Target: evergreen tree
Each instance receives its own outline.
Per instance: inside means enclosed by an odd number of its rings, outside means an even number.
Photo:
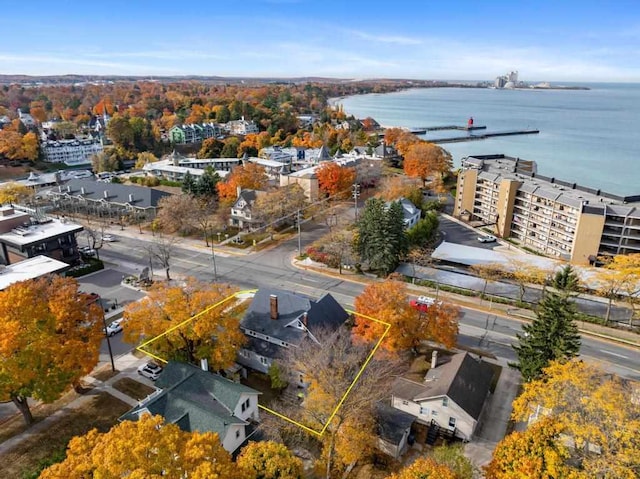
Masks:
[[[510,365],[519,369],[526,383],[538,378],[545,367],[553,360],[566,360],[578,355],[581,343],[580,338],[575,320],[577,315],[575,304],[569,296],[552,293],[547,293],[538,305],[536,316],[532,323],[523,326],[524,333],[516,335],[520,344],[513,346],[518,358],[518,362]]]
[[[580,279],[575,270],[571,265],[567,265],[557,272],[554,277],[551,285],[556,289],[567,295],[570,295],[577,292],[580,287]]]
[[[195,192],[196,182],[193,176],[191,173],[187,171],[183,179],[182,185],[181,189],[183,193],[188,194],[194,194]]]
[[[358,225],[359,230],[357,248],[362,260],[368,262],[370,268],[385,276],[392,272],[398,264],[400,256],[407,252],[407,241],[404,226],[402,207],[398,202],[392,203],[388,208],[383,199],[373,198],[367,202]]]

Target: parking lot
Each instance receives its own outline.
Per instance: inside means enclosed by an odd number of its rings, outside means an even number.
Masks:
[[[481,230],[474,229],[464,226],[441,215],[439,218],[440,222],[440,226],[439,229],[443,236],[443,240],[449,242],[474,247],[488,249],[492,249],[497,246],[499,246],[499,242],[483,243],[478,241],[478,237],[489,234]]]

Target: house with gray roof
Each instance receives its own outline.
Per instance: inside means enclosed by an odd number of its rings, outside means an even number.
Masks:
[[[124,216],[147,220],[153,219],[157,213],[159,200],[171,194],[160,190],[152,188],[114,183],[103,183],[88,179],[71,179],[65,184],[53,189],[49,194],[53,197],[55,206],[64,211],[71,211],[75,213],[85,213],[97,216],[117,219]]]
[[[400,377],[393,383],[391,403],[394,408],[413,415],[417,423],[428,425],[435,423],[441,428],[449,431],[452,435],[465,440],[470,440],[476,427],[486,399],[489,393],[493,372],[492,367],[484,361],[474,359],[469,353],[464,352],[453,355],[445,364],[435,365],[429,370],[423,382],[419,382]]]
[[[217,433],[223,446],[228,452],[233,453],[251,435],[251,423],[259,422],[258,401],[258,391],[220,376],[198,368],[192,365],[170,361],[154,385],[161,389],[151,395],[119,419],[137,421],[143,414],[162,415],[166,422],[175,424],[185,431],[212,432]]]
[[[239,364],[260,372],[267,373],[273,361],[287,348],[318,347],[322,346],[317,337],[318,331],[336,331],[350,316],[335,299],[328,293],[316,300],[292,292],[262,287],[255,295],[245,315],[240,323],[240,328],[248,338],[248,344],[240,350],[237,360]],[[304,377],[296,378],[298,385],[305,386]]]

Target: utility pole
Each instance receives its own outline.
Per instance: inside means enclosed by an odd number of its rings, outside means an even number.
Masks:
[[[301,223],[300,225],[301,221],[300,222],[301,217],[300,213],[300,209],[297,210],[296,219],[298,235],[298,256],[301,256]]]
[[[352,197],[354,198],[355,212],[355,219],[357,222],[358,218],[358,199],[360,195],[360,185],[356,183],[355,182],[352,186]]]

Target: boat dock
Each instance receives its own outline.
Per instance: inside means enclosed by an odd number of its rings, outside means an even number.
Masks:
[[[428,142],[439,144],[448,143],[482,140],[495,137],[521,135],[538,134],[540,130],[534,129],[527,130],[514,130],[491,132],[476,134],[470,134],[463,136],[458,136],[456,137],[428,139]]]

